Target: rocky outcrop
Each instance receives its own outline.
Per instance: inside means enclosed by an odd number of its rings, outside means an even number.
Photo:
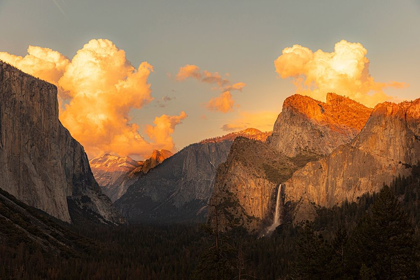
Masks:
[[[220,230],[224,231],[234,227],[242,226],[250,232],[254,232],[259,229],[265,224],[268,224],[274,213],[274,206],[271,202],[276,200],[275,194],[278,184],[287,180],[298,167],[299,162],[294,158],[290,158],[275,150],[265,143],[240,137],[235,140],[231,148],[227,161],[218,167],[213,194],[210,201],[209,215],[212,226],[216,227],[216,222]]]
[[[69,210],[69,202],[73,205],[72,209],[94,216],[102,222],[111,223],[118,223],[122,221],[121,217],[108,198],[102,193],[91,172],[88,160],[83,148],[60,123],[58,116],[57,90],[55,86],[28,75],[7,64],[0,61],[0,179],[0,187],[27,204],[42,210],[51,215],[66,222],[71,222],[71,210]]]
[[[126,191],[129,186],[133,183],[141,176],[148,173],[150,169],[154,168],[172,155],[171,151],[163,150],[155,150],[150,158],[144,161],[136,161],[129,157],[121,157],[114,155],[107,154],[90,160],[90,165],[94,176],[99,185],[101,186],[102,190],[113,202],[120,198]]]
[[[164,223],[204,221],[207,213],[207,203],[212,193],[216,171],[219,164],[225,161],[231,147],[233,139],[245,134],[249,137],[265,139],[264,134],[257,130],[249,130],[232,134],[228,137],[210,139],[188,146],[159,165],[137,180],[115,204],[130,222],[149,222]]]
[[[303,151],[319,155],[325,155],[329,154],[337,147],[343,144],[349,143],[362,129],[369,117],[372,110],[348,98],[332,93],[327,93],[327,103],[318,101],[306,96],[296,95],[287,98],[284,102],[282,111],[274,125],[272,136],[270,136],[267,142],[275,149],[290,157],[294,157]]]
[[[329,92],[326,104],[306,96],[294,95],[286,99],[283,105],[283,109],[274,126],[272,134],[268,139],[266,143],[237,140],[232,147],[226,163],[221,165],[217,173],[212,202],[214,208],[209,214],[209,220],[214,226],[216,209],[218,212],[218,228],[225,229],[235,226],[243,226],[250,232],[255,232],[272,222],[278,186],[290,178],[293,172],[302,167],[307,163],[318,159],[328,154],[338,146],[349,142],[360,132],[370,115],[371,109],[349,99]],[[219,205],[220,211],[215,208]]]
[[[371,193],[380,190],[384,184],[389,184],[397,175],[408,176],[411,172],[412,166],[417,165],[420,159],[420,98],[412,102],[405,102],[398,104],[385,102],[376,106],[366,125],[360,133],[351,143],[341,146],[328,156],[318,161],[309,163],[302,169],[296,172],[285,184],[285,201],[294,201],[307,207],[308,203],[321,206],[331,207],[346,201],[357,201],[358,197],[367,192]],[[307,219],[306,210],[303,214],[298,207],[295,213],[295,221]]]
[[[138,166],[130,172],[130,178],[133,178],[140,175],[147,174],[150,170],[154,168],[165,160],[173,155],[173,153],[167,150],[161,149],[163,150],[154,150],[150,158],[146,159],[148,160],[138,162]]]

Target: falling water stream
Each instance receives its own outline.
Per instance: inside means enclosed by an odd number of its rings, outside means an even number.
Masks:
[[[279,184],[278,189],[276,202],[275,213],[272,225],[267,228],[266,230],[266,234],[263,235],[268,235],[276,229],[281,223],[281,202],[282,204],[281,196],[282,184]]]

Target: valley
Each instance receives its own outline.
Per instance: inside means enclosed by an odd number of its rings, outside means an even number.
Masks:
[[[375,280],[420,280],[420,35],[420,5],[415,1],[184,1],[64,1],[6,1],[0,1],[0,186],[0,280]]]

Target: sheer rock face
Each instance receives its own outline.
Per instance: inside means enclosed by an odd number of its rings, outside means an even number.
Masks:
[[[345,97],[330,93],[327,97],[327,103],[320,102],[306,96],[294,95],[286,99],[283,105],[283,109],[274,126],[272,135],[268,138],[267,143],[260,143],[241,140],[237,140],[231,149],[226,163],[220,166],[216,177],[215,188],[212,198],[213,205],[223,205],[218,213],[219,225],[222,229],[228,229],[232,226],[242,225],[250,232],[256,232],[273,220],[278,184],[283,183],[291,177],[293,172],[302,167],[307,163],[316,160],[330,153],[338,146],[349,142],[358,134],[365,124],[372,110]],[[214,209],[209,214],[210,223],[215,224]]]
[[[172,155],[171,151],[163,150],[155,150],[150,158],[144,161],[136,161],[129,157],[123,157],[107,154],[97,158],[90,160],[90,165],[94,176],[98,183],[101,187],[103,192],[114,202],[124,194],[129,186],[133,183],[141,176],[148,173],[150,169],[154,168]]]
[[[348,143],[360,132],[368,119],[372,110],[348,98],[331,93],[328,93],[326,103],[315,100],[309,97],[298,95],[294,95],[288,98],[284,101],[282,113],[279,116],[274,126],[273,133],[267,142],[274,148],[279,151],[288,156],[293,157],[304,151],[320,155],[327,155],[340,145]]]
[[[215,215],[217,214],[219,230],[225,231],[233,227],[241,226],[245,228],[250,232],[254,232],[262,227],[266,219],[271,219],[274,211],[274,206],[271,202],[276,200],[276,186],[280,183],[286,181],[298,167],[296,162],[292,159],[277,151],[265,143],[240,137],[235,140],[232,146],[226,162],[220,165],[217,172],[213,194],[210,201],[209,218],[212,226],[216,227]]]
[[[405,102],[398,104],[385,102],[376,106],[366,125],[360,133],[351,143],[341,146],[328,156],[318,161],[309,163],[302,169],[298,171],[286,182],[285,195],[285,201],[305,201],[314,203],[321,206],[331,207],[341,203],[346,200],[351,201],[356,201],[358,197],[367,192],[379,191],[384,183],[388,184],[398,175],[410,175],[412,166],[418,164],[420,157],[420,98],[412,102]],[[307,219],[306,215],[299,215],[299,209],[296,214],[302,219]]]
[[[241,132],[230,134],[230,137],[221,137],[210,139],[188,146],[148,172],[145,176],[139,177],[136,182],[129,187],[127,191],[120,199],[115,202],[116,207],[120,209],[123,214],[130,222],[153,222],[162,223],[185,222],[204,222],[207,212],[207,204],[213,190],[215,176],[218,165],[225,161],[233,141],[237,137],[244,134],[249,137],[253,137],[265,139],[264,133],[257,130],[253,130],[248,133]]]
[[[71,222],[71,215],[68,205],[68,200],[81,209],[90,213],[103,222],[118,223],[122,221],[121,217],[106,196],[102,194],[91,172],[88,160],[83,148],[60,123],[58,116],[57,90],[55,86],[28,75],[7,64],[0,61],[0,172],[1,176],[0,187],[24,202],[66,222]]]

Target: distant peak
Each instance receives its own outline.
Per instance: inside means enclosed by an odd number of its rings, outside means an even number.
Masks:
[[[172,156],[174,154],[171,151],[163,149],[159,150],[154,150],[150,158],[150,159],[155,160],[159,162],[161,162],[166,159]]]
[[[200,144],[212,143],[216,143],[226,141],[234,141],[235,139],[236,138],[241,136],[247,138],[255,140],[259,140],[265,142],[268,136],[270,136],[272,132],[261,132],[260,130],[253,128],[248,128],[242,131],[234,132],[219,137],[209,138],[211,139],[206,139],[200,142]]]
[[[114,157],[118,157],[118,156],[108,153],[107,153],[103,154],[104,155],[97,157],[100,158],[105,158]]]
[[[263,133],[259,130],[254,128],[248,128],[244,130],[237,133],[242,134],[240,133],[251,135],[257,135]]]

